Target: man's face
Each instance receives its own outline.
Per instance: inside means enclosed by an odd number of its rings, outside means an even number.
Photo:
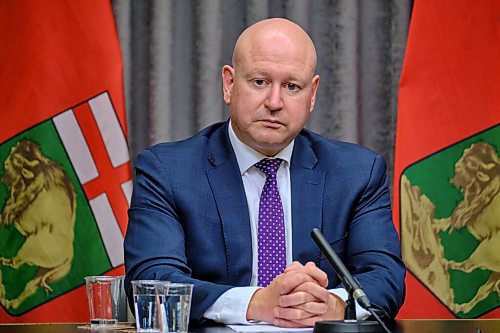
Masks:
[[[274,156],[291,142],[304,126],[313,107],[320,76],[313,76],[314,65],[311,65],[311,56],[303,46],[280,36],[270,36],[257,42],[247,43],[238,54],[234,67],[226,66],[222,70],[224,90],[224,100],[229,106],[230,116],[235,133],[241,141],[254,149],[267,156]]]

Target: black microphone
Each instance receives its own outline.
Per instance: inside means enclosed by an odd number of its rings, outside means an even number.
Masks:
[[[357,303],[365,309],[368,310],[371,306],[370,302],[368,298],[357,281],[347,269],[341,260],[334,251],[324,237],[319,229],[315,228],[311,231],[311,236],[327,259],[333,267],[338,276],[342,282],[347,292],[352,294]]]
[[[324,237],[319,229],[315,228],[311,231],[311,236],[319,247],[321,251],[333,267],[336,273],[342,282],[349,296],[346,307],[345,318],[343,321],[319,321],[315,323],[314,329],[313,333],[361,332],[386,332],[390,333],[390,331],[380,318],[375,312],[367,296],[357,281],[347,269],[341,260]],[[357,321],[354,300],[362,307],[371,313],[377,321]]]

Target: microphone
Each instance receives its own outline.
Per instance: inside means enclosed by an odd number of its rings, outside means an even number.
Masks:
[[[319,229],[315,228],[311,231],[311,236],[334,269],[336,273],[342,282],[349,296],[347,302],[344,321],[319,321],[315,323],[314,333],[352,332],[390,332],[390,331],[375,312],[367,296],[357,281],[348,270],[323,235]],[[377,321],[357,321],[356,318],[355,304],[354,299],[362,307],[371,313]]]
[[[315,228],[311,231],[311,236],[327,259],[333,267],[348,293],[352,293],[353,296],[360,306],[367,310],[371,307],[370,301],[357,281],[347,269],[341,260],[337,255],[324,237],[319,229]]]

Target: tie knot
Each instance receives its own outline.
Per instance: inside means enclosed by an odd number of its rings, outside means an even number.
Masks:
[[[255,164],[255,167],[266,174],[266,176],[276,176],[278,170],[281,164],[282,160],[283,159],[276,158],[278,159],[269,159],[267,158],[260,161]]]

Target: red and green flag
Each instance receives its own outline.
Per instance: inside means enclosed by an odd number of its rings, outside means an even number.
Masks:
[[[80,322],[89,320],[84,277],[92,275],[123,275],[123,240],[127,219],[126,213],[132,188],[126,130],[121,55],[111,6],[108,1],[97,0],[46,1],[42,0],[17,1],[1,0],[0,5],[0,142],[0,322]]]
[[[496,0],[469,1],[465,0],[450,1],[416,0],[414,4],[405,59],[400,83],[394,175],[394,219],[400,231],[403,258],[407,267],[407,296],[399,318],[498,318],[500,314],[500,71],[500,2]]]

